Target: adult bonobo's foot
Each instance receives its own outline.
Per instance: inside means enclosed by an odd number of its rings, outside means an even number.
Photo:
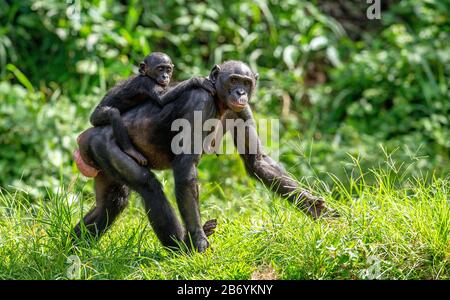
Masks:
[[[210,245],[208,241],[207,237],[212,235],[215,231],[216,226],[217,228],[217,221],[216,219],[212,219],[207,221],[206,221],[203,226],[203,231],[201,231],[195,234],[193,234],[192,233],[190,241],[186,244],[193,246],[191,247],[201,253],[206,251],[206,250]]]
[[[194,243],[194,245],[198,252],[201,253],[205,252],[208,247],[210,246],[209,242],[206,237],[199,237]]]
[[[217,228],[217,219],[213,219],[206,221],[204,225],[203,224],[203,229],[206,236],[207,237],[211,236],[215,231],[216,226]]]
[[[210,245],[207,238],[205,234],[202,229],[202,231],[195,234],[191,234],[187,244],[191,246],[191,249],[196,250],[201,253],[205,252],[206,250],[209,246]]]
[[[147,164],[147,160],[144,156],[134,149],[128,149],[124,151],[124,152],[135,160],[136,160],[137,163],[142,166],[146,166]]]

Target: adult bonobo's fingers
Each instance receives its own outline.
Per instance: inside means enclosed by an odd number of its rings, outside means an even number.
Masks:
[[[321,215],[325,207],[325,202],[322,198],[318,197],[312,197],[308,199],[307,203],[308,207],[308,211],[312,216],[315,219],[319,218]]]
[[[322,211],[320,218],[331,218],[329,219],[339,218],[341,216],[339,212],[327,206],[325,206],[325,207]]]
[[[336,218],[340,216],[338,212],[328,207],[325,203],[324,199],[320,197],[316,197],[310,195],[305,201],[303,206],[307,212],[308,213],[315,219],[322,218]]]
[[[203,227],[204,232],[207,237],[211,235],[215,232],[215,228],[217,227],[217,219],[213,219],[206,221]]]
[[[323,198],[314,196],[304,189],[297,197],[298,198],[294,201],[294,205],[309,214],[315,219],[319,218],[325,208],[325,202]]]

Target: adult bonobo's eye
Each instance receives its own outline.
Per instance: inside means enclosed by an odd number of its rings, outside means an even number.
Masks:
[[[170,75],[173,71],[174,70],[170,67],[167,68],[167,73],[170,73]]]
[[[164,68],[163,67],[159,67],[156,69],[160,72],[164,71]]]
[[[230,79],[230,83],[233,85],[237,84],[237,79],[233,77]]]

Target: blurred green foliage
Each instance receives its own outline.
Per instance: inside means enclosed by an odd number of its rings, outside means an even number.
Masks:
[[[327,171],[344,177],[349,154],[363,159],[363,167],[368,168],[384,158],[385,153],[400,148],[395,155],[398,160],[419,160],[418,169],[411,170],[411,175],[433,170],[439,174],[449,171],[450,44],[449,4],[439,0],[407,0],[392,4],[382,12],[381,26],[373,20],[374,30],[364,31],[357,40],[352,40],[339,22],[320,8],[327,1],[271,0],[245,1],[215,1],[201,2],[180,0],[158,1],[66,0],[28,0],[10,1],[0,0],[0,151],[0,186],[17,186],[37,195],[44,189],[55,190],[61,182],[68,183],[76,174],[71,157],[76,135],[88,126],[89,112],[109,87],[136,71],[139,61],[151,51],[164,51],[172,57],[176,66],[175,77],[179,80],[195,75],[207,75],[212,66],[227,59],[243,60],[260,73],[259,89],[252,102],[257,118],[282,118],[280,142],[281,159],[295,176],[315,176],[328,181]],[[244,169],[224,160],[207,159],[202,165],[203,179],[229,184],[223,179],[241,177]]]

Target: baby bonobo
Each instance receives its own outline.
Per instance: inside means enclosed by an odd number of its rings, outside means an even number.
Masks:
[[[154,52],[146,57],[140,65],[139,71],[139,75],[132,77],[111,89],[97,106],[91,116],[90,121],[93,126],[111,125],[116,142],[121,149],[128,155],[134,159],[141,165],[145,166],[147,162],[146,158],[132,145],[126,129],[121,117],[121,114],[131,109],[144,101],[148,100],[153,101],[162,106],[176,99],[185,91],[192,88],[203,88],[213,94],[215,90],[213,85],[207,78],[195,77],[182,82],[175,86],[169,88],[174,66],[169,56],[160,52]]]

